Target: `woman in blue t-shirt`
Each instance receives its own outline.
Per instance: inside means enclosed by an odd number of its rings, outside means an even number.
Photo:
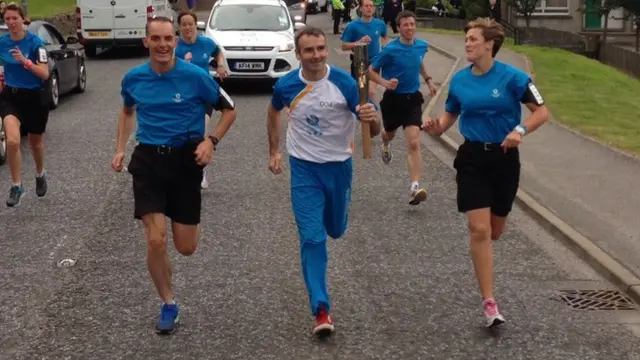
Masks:
[[[179,14],[178,19],[180,35],[175,52],[176,56],[201,68],[208,72],[211,66],[211,58],[215,58],[216,73],[219,78],[223,79],[227,76],[227,72],[224,66],[224,59],[221,51],[213,40],[197,33],[197,15],[192,12],[183,12]],[[205,120],[207,130],[210,123],[210,118],[213,112],[213,105],[208,105]],[[206,177],[206,173],[203,173],[202,188],[208,188],[208,183]]]
[[[487,327],[493,327],[506,321],[498,309],[494,296],[492,240],[497,240],[503,232],[508,215],[511,211],[519,185],[520,173],[520,163],[518,147],[526,134],[534,131],[548,120],[548,112],[543,99],[528,75],[521,70],[494,59],[505,38],[502,26],[493,20],[486,18],[470,22],[466,27],[465,47],[467,58],[471,65],[457,72],[451,80],[444,113],[439,119],[427,118],[423,123],[423,129],[430,134],[438,136],[447,131],[459,117],[459,130],[465,141],[459,148],[454,163],[456,174],[458,211],[466,214],[470,236],[471,254],[483,301],[483,307]],[[531,112],[522,123],[521,104],[525,105]]]
[[[10,207],[18,206],[25,191],[21,182],[21,155],[20,151],[21,129],[28,134],[28,139],[36,169],[36,196],[41,197],[47,193],[47,184],[44,167],[44,151],[43,136],[48,121],[49,105],[46,88],[46,82],[49,76],[48,54],[41,39],[36,35],[25,29],[25,15],[21,7],[16,4],[12,3],[5,7],[4,20],[10,32],[0,38],[0,60],[5,69],[0,80],[4,82],[4,87],[0,95],[0,116],[3,122],[7,145],[7,158],[11,174],[12,182],[6,204]]]

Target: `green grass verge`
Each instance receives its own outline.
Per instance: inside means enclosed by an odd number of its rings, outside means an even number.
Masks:
[[[640,102],[638,98],[640,91],[640,81],[612,67],[591,59],[563,50],[544,47],[526,46],[516,46],[508,41],[505,48],[527,56],[531,60],[536,79],[536,85],[540,89],[552,111],[555,120],[594,138],[631,153],[640,154],[640,122],[637,117],[640,112]],[[461,35],[461,31],[455,31],[436,29],[424,29],[428,32]]]
[[[44,18],[49,17],[60,14],[67,13],[74,11],[76,4],[76,0],[27,0],[27,9],[28,15],[32,20]],[[15,1],[20,3],[20,0]]]

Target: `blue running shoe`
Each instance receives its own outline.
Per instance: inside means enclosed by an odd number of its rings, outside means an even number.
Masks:
[[[179,308],[177,303],[175,304],[163,304],[160,313],[160,317],[156,325],[156,333],[161,334],[172,334],[177,330],[179,322]]]

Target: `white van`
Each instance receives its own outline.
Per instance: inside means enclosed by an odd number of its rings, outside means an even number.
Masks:
[[[145,27],[148,19],[158,16],[162,16],[170,18],[177,24],[177,14],[172,5],[172,1],[166,0],[77,0],[76,4],[77,28],[77,33],[80,43],[84,45],[87,56],[92,57],[96,55],[97,47],[103,47],[137,45],[142,46],[142,40],[145,35]]]

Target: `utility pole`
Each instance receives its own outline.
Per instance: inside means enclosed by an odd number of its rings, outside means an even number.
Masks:
[[[27,4],[27,0],[21,0],[21,6],[24,11],[26,16],[28,16]]]

